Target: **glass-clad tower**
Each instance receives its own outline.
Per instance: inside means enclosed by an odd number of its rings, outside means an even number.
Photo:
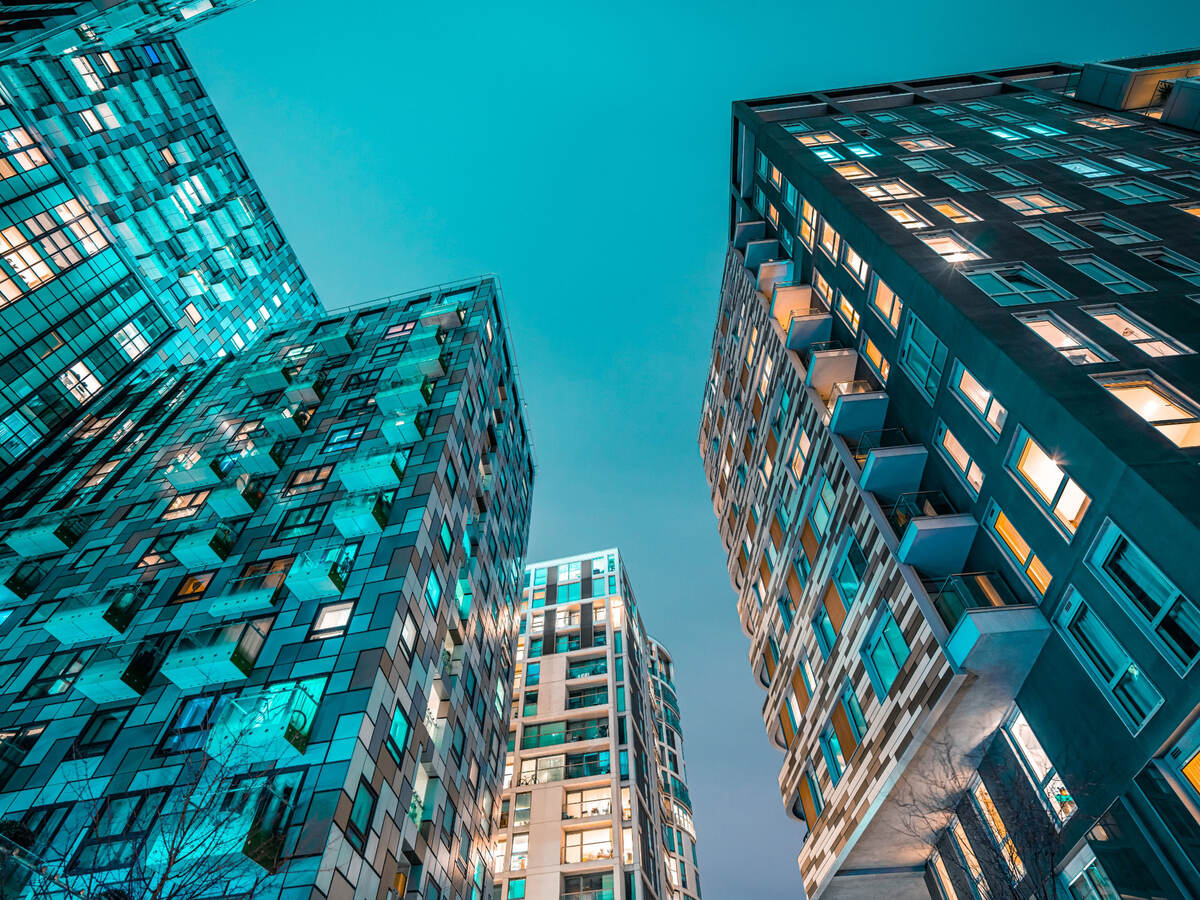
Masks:
[[[500,788],[532,476],[531,450],[496,282],[483,278],[361,305],[264,335],[255,353],[133,375],[4,484],[0,641],[0,876],[6,897],[98,896],[111,888],[142,897],[167,883],[182,896],[370,897],[484,897],[490,889],[490,822]]]
[[[833,89],[733,104],[729,242],[698,438],[753,670],[764,689],[763,723],[783,755],[778,787],[797,824],[799,868],[809,897],[1083,897],[1200,896],[1200,580],[1192,560],[1200,543],[1200,306],[1200,142],[1194,102],[1200,50],[1076,67],[1056,64]]]
[[[619,550],[613,548],[530,564],[525,568],[505,778],[494,848],[499,897],[509,900],[648,900],[683,897],[670,873],[678,871],[664,841],[668,830],[676,835],[660,782],[658,699],[651,672],[656,645],[645,631]]]

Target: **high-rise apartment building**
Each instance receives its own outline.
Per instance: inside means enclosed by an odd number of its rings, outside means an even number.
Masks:
[[[1186,130],[1200,51],[1082,67],[1055,64],[831,90],[733,104],[730,240],[698,438],[753,667],[766,692],[763,714],[770,737],[785,754],[778,785],[798,825],[799,865],[808,897],[1047,897],[1200,896],[1200,577],[1192,560],[1200,543],[1200,367],[1200,133]]]
[[[675,854],[664,843],[668,830],[675,843],[676,826],[659,780],[661,711],[659,695],[670,674],[669,656],[646,634],[619,550],[615,548],[530,564],[525,569],[504,791],[493,854],[499,898],[515,900],[648,900],[699,896],[698,877],[684,889]],[[688,805],[686,825],[694,874],[695,837]],[[677,713],[671,733],[681,754]],[[674,791],[690,804],[681,780]],[[665,662],[651,675],[655,659]]]
[[[50,433],[136,357],[143,368],[189,362],[242,349],[282,322],[301,322],[320,309],[313,289],[177,42],[173,32],[231,4],[120,4],[102,14],[122,26],[96,29],[78,46],[50,38],[86,29],[26,31],[31,44],[0,50],[0,236],[4,251],[0,269],[0,464],[10,465]]]
[[[299,327],[290,325],[267,334],[253,353],[134,375],[6,482],[0,504],[4,549],[0,633],[0,883],[6,897],[98,896],[104,888],[144,897],[166,884],[175,896],[252,895],[291,898],[454,898],[488,896],[491,817],[500,789],[533,465],[497,283],[485,278],[361,305]]]

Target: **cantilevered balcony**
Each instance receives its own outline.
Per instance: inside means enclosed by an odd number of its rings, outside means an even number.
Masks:
[[[822,400],[827,400],[831,393],[835,384],[854,381],[858,363],[858,354],[854,349],[844,347],[837,341],[811,343],[806,361],[807,374],[805,383],[816,390]]]
[[[264,394],[284,390],[292,381],[291,370],[280,360],[274,360],[253,367],[246,371],[242,378],[243,383],[252,394]]]
[[[356,550],[353,546],[334,545],[310,549],[296,559],[287,575],[286,582],[288,589],[301,601],[338,596],[343,592],[353,567]]]
[[[199,630],[184,632],[168,655],[162,666],[162,674],[181,689],[188,690],[245,678],[251,673],[265,642],[272,620],[268,617]]]
[[[375,393],[376,407],[386,416],[401,416],[415,413],[428,407],[432,398],[434,386],[432,380],[417,372],[409,377],[396,379]]]
[[[449,368],[449,352],[442,347],[434,345],[416,348],[409,350],[404,353],[394,369],[395,377],[406,378],[418,374],[432,378],[438,378],[444,376]]]
[[[214,487],[222,483],[235,467],[236,457],[223,451],[212,453],[203,453],[192,451],[181,456],[167,466],[164,472],[165,478],[175,490],[186,493]]]
[[[352,332],[348,326],[314,336],[313,340],[322,353],[331,357],[341,356],[350,352],[358,343],[358,335]]]
[[[15,604],[29,597],[38,586],[48,570],[47,564],[13,558],[9,558],[0,565],[0,603]]]
[[[828,342],[831,334],[832,316],[809,285],[788,284],[775,287],[772,300],[772,314],[785,333],[787,349],[799,352],[806,352],[816,343]]]
[[[269,411],[263,416],[262,425],[274,437],[287,439],[299,437],[307,428],[311,419],[311,410],[298,404],[289,404]]]
[[[271,475],[278,472],[286,460],[289,443],[281,440],[250,443],[237,457],[237,462],[241,469],[252,475]]]
[[[840,435],[855,443],[864,432],[878,430],[882,425],[885,418],[889,399],[888,394],[867,378],[834,383],[825,403],[829,414],[828,428],[832,433]]]
[[[235,764],[286,761],[302,756],[307,747],[325,683],[324,677],[279,684],[231,699],[224,707],[209,732],[204,751],[211,757]]]
[[[234,616],[242,616],[266,612],[277,604],[285,592],[285,571],[279,570],[246,575],[233,580],[224,590],[210,601],[207,613],[216,618],[224,618]]]
[[[171,547],[171,554],[180,564],[193,571],[197,571],[215,568],[227,558],[231,552],[236,539],[234,532],[226,524],[216,523],[187,532],[180,536]]]
[[[793,260],[786,258],[764,261],[759,265],[756,280],[756,289],[767,298],[771,298],[779,285],[790,285],[793,279],[794,267]]]
[[[416,443],[425,437],[429,412],[421,411],[392,417],[385,417],[381,427],[381,433],[387,442],[396,447],[405,447]]]
[[[405,352],[423,351],[439,348],[446,341],[446,333],[444,328],[431,322],[420,322],[414,329],[408,339]]]
[[[863,489],[877,495],[881,499],[894,502],[900,494],[918,491],[929,450],[922,444],[912,442],[900,427],[891,428],[870,430],[861,434],[856,444],[854,455],[862,470],[860,484]]]
[[[446,300],[428,306],[420,316],[420,322],[437,326],[447,330],[460,326],[465,320],[466,310],[457,300]]]
[[[895,504],[887,511],[887,517],[899,541],[898,556],[899,560],[929,575],[945,575],[961,570],[978,529],[978,524],[971,513],[958,513],[941,491],[920,491],[900,495]]]
[[[733,243],[735,248],[744,252],[749,243],[760,240],[766,237],[766,224],[764,220],[738,222],[734,227]]]
[[[47,555],[62,553],[74,546],[87,530],[88,520],[83,517],[62,512],[28,517],[23,520],[5,536],[4,541],[17,554],[26,558],[34,558]]]
[[[121,637],[127,630],[148,596],[150,587],[147,583],[114,587],[99,593],[86,591],[73,594],[63,599],[55,612],[40,626],[62,644],[67,645],[100,639],[111,640]]]
[[[1049,626],[1035,603],[1018,598],[996,572],[954,574],[945,579],[927,584],[927,590],[940,617],[950,633],[946,651],[955,665],[974,671],[983,667],[1002,665],[1007,661],[1023,661],[1027,671],[1047,637]]]
[[[284,399],[288,402],[312,406],[320,402],[325,396],[330,385],[326,373],[319,371],[301,372],[295,377],[284,393]]]
[[[118,649],[114,650],[104,649],[98,652],[75,679],[74,689],[96,704],[135,700],[143,695],[160,668],[166,655],[166,649],[161,640],[145,640],[131,650]]]
[[[225,486],[212,490],[206,500],[207,507],[222,518],[231,519],[251,515],[260,505],[265,496],[264,483],[243,472]]]
[[[337,465],[334,474],[346,490],[354,492],[366,490],[386,490],[398,488],[403,478],[408,458],[407,452],[386,451],[382,453],[360,454]]]
[[[371,491],[365,491],[350,495],[334,503],[331,512],[334,526],[343,537],[350,539],[381,532],[386,525],[391,507],[391,492]]]
[[[778,260],[782,255],[778,241],[773,238],[766,238],[748,242],[743,252],[745,267],[757,273],[760,266],[764,263]]]

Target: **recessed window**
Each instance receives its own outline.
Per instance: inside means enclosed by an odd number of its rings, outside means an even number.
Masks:
[[[1154,236],[1123,221],[1111,215],[1104,214],[1071,217],[1071,221],[1114,244],[1122,245],[1157,240]]]
[[[1009,167],[1001,166],[996,166],[986,169],[985,171],[1002,181],[1015,187],[1031,186],[1037,183],[1036,180]]]
[[[932,330],[910,310],[902,338],[899,359],[901,365],[920,392],[927,400],[932,401],[937,392],[947,355],[947,349]]]
[[[860,285],[865,285],[869,269],[867,262],[847,243],[845,246],[843,258],[843,267],[846,268]]]
[[[998,436],[1003,429],[1007,415],[1005,407],[996,400],[993,394],[960,363],[956,363],[950,383],[956,394],[975,415],[993,436]]]
[[[194,516],[203,506],[210,492],[206,490],[195,492],[178,494],[170,500],[160,519],[169,521]]]
[[[1196,403],[1172,388],[1152,373],[1141,371],[1109,376],[1092,376],[1098,383],[1179,447],[1200,446],[1200,410]]]
[[[1017,568],[1039,594],[1044,595],[1050,584],[1052,577],[1037,555],[1033,553],[1031,546],[1020,534],[1010,520],[994,501],[990,501],[984,518],[985,526],[989,533],[997,542]]]
[[[1090,498],[1073,479],[1069,478],[1056,460],[1023,430],[1018,435],[1008,462],[1011,469],[1043,508],[1070,534],[1074,534],[1090,504]]]
[[[1064,134],[1063,130],[1042,123],[1032,122],[1028,122],[1021,125],[1022,128],[1035,135],[1043,137],[1052,137]]]
[[[930,156],[912,156],[908,157],[900,157],[900,161],[915,171],[920,172],[926,172],[937,171],[945,168],[944,164]]]
[[[1192,350],[1154,327],[1144,320],[1118,304],[1084,307],[1082,310],[1148,355],[1157,357],[1190,354]]]
[[[884,606],[864,643],[861,653],[874,691],[881,702],[886,698],[910,652],[901,630],[890,608]]]
[[[1131,276],[1108,261],[1092,256],[1064,258],[1063,262],[1074,267],[1078,271],[1115,293],[1124,294],[1148,292],[1154,290],[1150,286]]]
[[[839,316],[846,324],[853,334],[857,334],[859,329],[860,319],[859,313],[844,293],[839,291],[836,311]]]
[[[946,173],[938,172],[936,177],[953,189],[962,192],[969,192],[981,190],[981,186],[977,183],[963,175],[959,173],[951,172]]]
[[[1052,158],[1062,155],[1062,151],[1056,148],[1040,142],[1029,142],[1020,144],[1009,144],[1002,147],[1006,152],[1021,159],[1029,159]]]
[[[1167,167],[1164,165],[1150,161],[1138,156],[1128,153],[1122,152],[1108,154],[1106,158],[1125,167],[1138,171],[1147,172],[1158,171]]]
[[[882,383],[886,384],[890,371],[890,364],[870,338],[863,335],[863,352],[869,364],[878,375]]]
[[[868,145],[864,143],[845,144],[845,149],[849,151],[856,156],[862,158],[868,158],[878,156],[879,152]]]
[[[822,249],[830,259],[836,263],[839,255],[841,243],[841,238],[837,231],[833,228],[827,220],[822,220],[820,227],[820,237],[819,242]]]
[[[816,209],[808,201],[801,198],[801,220],[799,234],[801,240],[811,251],[813,247],[818,215]]]
[[[1163,702],[1161,694],[1146,674],[1077,590],[1071,587],[1066,603],[1057,617],[1057,625],[1067,644],[1131,733],[1137,734]]]
[[[1065,785],[1024,715],[1019,709],[1015,709],[1006,720],[1003,729],[1006,738],[1046,808],[1060,827],[1076,812],[1076,805]]]
[[[948,460],[962,478],[972,495],[977,497],[984,478],[984,473],[974,461],[971,455],[944,422],[939,421],[935,436],[935,444],[944,457]]]
[[[916,235],[932,250],[948,262],[955,263],[987,258],[982,252],[960,235],[952,231],[937,231],[935,232],[920,232]]]
[[[920,152],[939,149],[944,149],[953,146],[941,138],[930,135],[922,135],[924,136],[909,138],[898,138],[894,139],[899,146],[911,152]]]
[[[1109,176],[1119,174],[1117,170],[1102,165],[1093,161],[1081,158],[1056,161],[1058,165],[1067,170],[1087,178],[1093,178]]]
[[[889,204],[881,207],[884,211],[905,228],[912,230],[929,227],[931,223],[906,204]]]
[[[1047,221],[1041,220],[1015,223],[1030,234],[1057,250],[1066,251],[1081,249],[1087,247],[1087,243]]]
[[[1200,217],[1200,202],[1193,201],[1177,205],[1176,208],[1188,214],[1196,217]]]
[[[872,304],[894,334],[897,330],[903,310],[903,304],[900,298],[876,275],[871,296]]]
[[[1011,883],[1015,885],[1025,877],[1026,869],[1022,860],[994,801],[983,782],[979,781],[971,791],[971,800],[981,820],[985,823],[996,854],[1002,861]]]
[[[1134,251],[1138,255],[1168,272],[1193,284],[1200,285],[1200,264],[1172,250],[1162,247]]]
[[[937,212],[954,222],[959,224],[980,221],[980,218],[955,201],[947,199],[927,201],[928,205]]]
[[[873,200],[880,201],[916,198],[922,196],[920,192],[916,190],[901,180],[896,179],[859,185],[859,190]]]
[[[820,132],[811,132],[796,134],[795,137],[803,146],[810,147],[840,143],[843,141],[835,133],[827,131]]]
[[[1106,182],[1094,182],[1089,185],[1094,190],[1123,204],[1129,205],[1181,199],[1180,195],[1137,178],[1128,178]]]
[[[1029,191],[992,195],[1000,202],[1023,215],[1029,216],[1070,211],[1079,208],[1048,192],[1040,191]]]
[[[969,281],[1000,305],[1004,306],[1047,303],[1065,299],[1074,299],[1072,295],[1055,284],[1026,263],[1013,263],[1005,265],[967,268],[960,270]]]
[[[841,153],[837,150],[831,147],[816,147],[811,150],[817,158],[828,163],[833,163],[844,159]]]
[[[1002,127],[986,128],[987,132],[1003,141],[1018,141],[1026,139],[1027,136],[1016,130]]]
[[[848,180],[855,180],[874,177],[874,173],[861,164],[856,162],[851,161],[847,162],[834,163],[832,167],[837,173]]]
[[[1110,362],[1113,358],[1052,312],[1048,311],[1027,313],[1014,313],[1015,318],[1024,324],[1062,355],[1073,365],[1087,365],[1104,362]]]
[[[344,636],[347,632],[354,606],[353,602],[340,601],[324,604],[319,607],[307,640],[323,640],[329,638]]]
[[[1080,125],[1100,130],[1128,127],[1134,124],[1133,121],[1110,115],[1096,115],[1075,119],[1076,123]]]
[[[347,843],[360,853],[364,852],[370,832],[377,797],[366,781],[360,781],[353,800],[345,832]]]
[[[977,166],[985,166],[993,164],[993,160],[974,150],[965,149],[951,151],[952,155],[967,164]]]

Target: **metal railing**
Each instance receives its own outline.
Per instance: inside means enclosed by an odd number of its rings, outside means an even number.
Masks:
[[[902,537],[910,522],[917,518],[956,514],[957,512],[946,497],[941,491],[918,491],[900,495],[897,501],[888,511],[886,515],[897,537]]]
[[[996,608],[1010,606],[1031,605],[1018,598],[996,572],[953,573],[937,585],[926,585],[940,618],[951,633],[969,610]]]
[[[908,446],[913,443],[901,427],[892,427],[864,432],[861,436],[854,450],[854,457],[860,466],[864,464],[869,454],[873,450],[889,447]]]

